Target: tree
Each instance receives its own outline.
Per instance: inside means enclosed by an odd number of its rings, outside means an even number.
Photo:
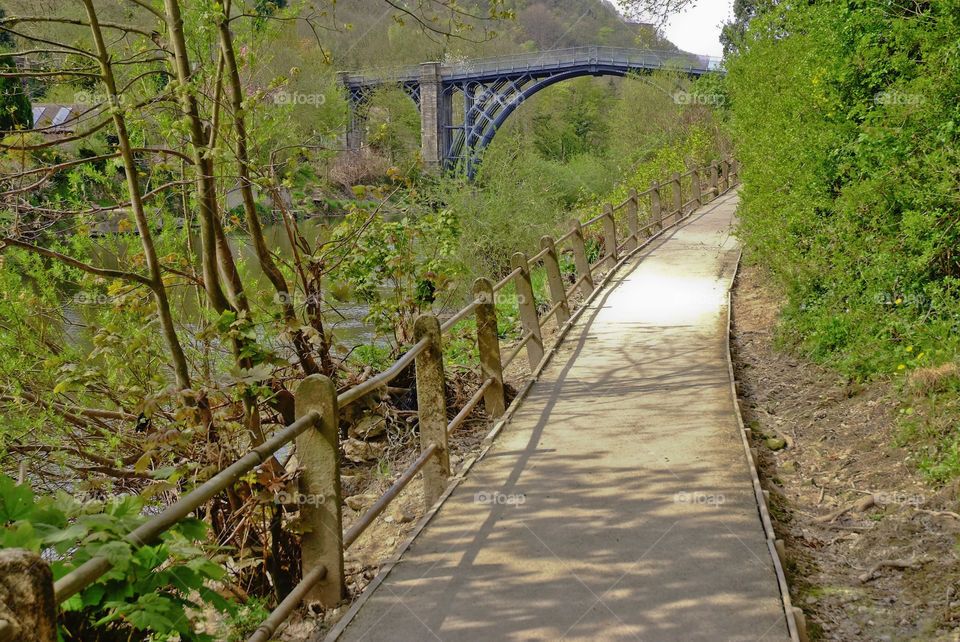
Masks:
[[[760,14],[769,10],[778,4],[778,0],[734,0],[733,9],[733,21],[724,25],[721,31],[720,38],[725,56],[736,52],[742,45],[751,21]]]

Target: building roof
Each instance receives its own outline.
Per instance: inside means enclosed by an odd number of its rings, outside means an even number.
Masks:
[[[47,133],[68,133],[72,131],[71,122],[77,119],[83,109],[82,105],[70,104],[44,103],[33,103],[32,108],[35,129],[45,129],[49,128]]]

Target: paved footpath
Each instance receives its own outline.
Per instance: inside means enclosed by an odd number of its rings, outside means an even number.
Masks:
[[[727,292],[734,272],[739,247],[730,232],[737,196],[731,193],[709,204],[622,269],[585,312],[484,459],[476,464],[398,563],[351,620],[339,639],[404,641],[433,640],[789,640],[773,563],[766,544],[733,406],[726,357]]]

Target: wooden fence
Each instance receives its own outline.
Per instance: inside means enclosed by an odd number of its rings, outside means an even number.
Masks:
[[[700,206],[728,191],[738,180],[737,160],[724,160],[706,167],[696,167],[640,192],[630,189],[628,198],[618,205],[603,203],[600,214],[587,221],[572,220],[563,237],[542,237],[539,252],[529,257],[520,251],[512,256],[512,271],[496,284],[482,277],[473,286],[474,300],[441,323],[435,315],[423,314],[414,322],[415,342],[404,355],[379,375],[338,394],[330,378],[312,374],[301,382],[295,396],[296,422],[275,432],[272,437],[127,535],[126,539],[134,548],[148,543],[271,457],[289,442],[295,442],[300,474],[298,495],[324,499],[299,504],[303,527],[301,580],[248,640],[266,642],[302,600],[309,599],[331,608],[345,599],[344,553],[418,474],[422,474],[424,503],[427,510],[444,494],[451,472],[448,438],[482,400],[488,417],[498,418],[506,412],[502,371],[525,351],[532,377],[550,356],[545,347],[543,329],[552,318],[559,330],[554,348],[612,272],[646,244],[679,223]],[[420,445],[420,455],[345,534],[342,527],[339,428],[340,411],[385,386],[412,365],[415,369]],[[444,334],[472,315],[476,321],[476,336],[482,384],[453,419],[448,421],[442,348]],[[104,556],[88,560],[53,584],[55,605],[88,587],[112,567]],[[520,340],[503,351],[498,329],[495,295],[513,282],[522,331]],[[551,305],[542,313],[537,310],[530,270],[544,268]],[[18,613],[4,616],[0,609],[0,641],[29,621],[33,628],[34,612],[15,623]],[[563,250],[571,252],[576,269],[575,281],[568,283],[561,270],[560,257]],[[596,225],[601,250],[591,263],[585,236]],[[46,618],[56,619],[55,606]]]

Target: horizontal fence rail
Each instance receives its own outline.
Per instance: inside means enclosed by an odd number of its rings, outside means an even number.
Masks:
[[[301,474],[298,493],[325,497],[325,502],[299,505],[304,532],[301,541],[301,579],[248,640],[266,642],[302,600],[316,601],[331,609],[345,598],[343,556],[349,548],[418,474],[422,476],[426,511],[444,495],[451,473],[448,438],[482,402],[487,416],[497,419],[506,413],[503,371],[525,352],[532,379],[602,284],[635,252],[702,206],[738,184],[738,161],[725,159],[705,167],[694,167],[640,192],[631,188],[625,201],[616,205],[603,203],[600,214],[586,221],[570,220],[568,231],[556,239],[544,235],[538,252],[530,257],[520,251],[512,256],[511,271],[495,284],[484,277],[474,281],[473,300],[441,323],[435,315],[423,314],[415,322],[415,342],[389,369],[338,394],[328,377],[313,374],[302,381],[295,394],[296,422],[277,430],[272,437],[128,534],[125,539],[135,548],[156,540],[162,533],[272,457],[281,448],[294,441]],[[342,518],[339,420],[342,409],[383,388],[412,366],[415,374],[421,453],[389,488],[344,534]],[[442,337],[471,316],[476,324],[475,338],[482,384],[452,419],[447,419]],[[53,584],[57,604],[85,589],[113,567],[108,559],[101,557],[90,559]],[[514,287],[521,326],[520,339],[510,346],[501,345],[494,294],[512,283]],[[545,270],[549,303],[542,313],[538,308],[531,279],[533,269]],[[548,321],[558,327],[557,340],[547,352],[542,338]],[[576,273],[564,277],[559,258],[571,254]],[[0,632],[12,625],[0,616]],[[504,57],[499,64],[526,57]]]

